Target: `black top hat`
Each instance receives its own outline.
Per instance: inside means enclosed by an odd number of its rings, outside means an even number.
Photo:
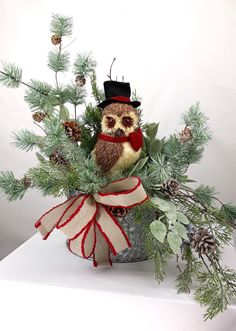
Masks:
[[[104,88],[106,100],[97,105],[101,108],[104,109],[104,107],[112,103],[118,103],[116,102],[122,103],[129,104],[133,106],[135,108],[139,107],[141,103],[138,101],[131,101],[130,98],[131,93],[130,84],[128,83],[121,82],[109,80],[104,82]]]

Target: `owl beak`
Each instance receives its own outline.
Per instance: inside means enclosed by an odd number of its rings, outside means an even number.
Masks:
[[[119,128],[119,130],[118,128],[115,132],[115,136],[117,137],[121,137],[124,136],[124,131],[123,130]]]

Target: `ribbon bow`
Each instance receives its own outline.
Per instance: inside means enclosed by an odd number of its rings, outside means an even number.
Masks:
[[[85,258],[93,257],[94,266],[105,264],[112,264],[110,257],[110,251],[115,255],[121,251],[131,246],[129,239],[116,218],[110,213],[107,206],[129,208],[131,208],[142,203],[148,199],[147,195],[141,183],[140,177],[130,177],[111,182],[99,193],[93,195],[87,194],[81,194],[71,197],[63,203],[56,206],[47,212],[35,223],[35,227],[39,230],[45,241],[55,228],[60,229],[69,239],[69,247],[72,252]]]

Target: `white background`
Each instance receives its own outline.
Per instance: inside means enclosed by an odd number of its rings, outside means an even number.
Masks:
[[[65,40],[64,45],[74,41],[68,49],[75,55],[77,51],[91,50],[98,63],[98,79],[101,86],[108,73],[110,64],[114,56],[118,57],[113,70],[114,77],[120,79],[124,76],[143,98],[144,120],[161,122],[159,133],[161,137],[182,128],[180,121],[180,114],[196,101],[200,101],[202,109],[210,119],[210,127],[214,134],[212,141],[206,149],[201,165],[192,166],[189,171],[190,175],[201,183],[215,185],[222,199],[229,201],[236,201],[235,187],[236,179],[235,169],[236,149],[235,133],[236,119],[236,0],[202,0],[108,1],[73,1],[69,0],[61,2],[49,0],[34,1],[30,0],[0,0],[0,60],[16,63],[23,68],[23,79],[27,81],[32,78],[48,81],[53,81],[53,73],[47,69],[47,53],[52,47],[50,40],[49,26],[51,13],[55,12],[74,17],[74,33],[72,38]],[[11,133],[22,128],[34,128],[31,119],[31,112],[23,99],[24,89],[12,90],[0,86],[0,170],[12,170],[20,178],[28,168],[35,164],[36,160],[33,154],[20,151],[11,145]],[[33,223],[43,212],[58,202],[58,199],[42,198],[39,192],[29,192],[23,200],[9,203],[2,196],[0,200],[0,258],[6,255],[34,232]],[[59,80],[73,79],[72,75],[68,77],[61,75]]]

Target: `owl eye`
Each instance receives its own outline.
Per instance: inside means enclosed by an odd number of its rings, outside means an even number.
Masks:
[[[111,128],[113,128],[114,127],[116,122],[114,118],[112,117],[106,117],[108,127]]]
[[[133,119],[131,117],[127,116],[126,116],[122,118],[122,122],[125,127],[131,127],[133,124]]]

